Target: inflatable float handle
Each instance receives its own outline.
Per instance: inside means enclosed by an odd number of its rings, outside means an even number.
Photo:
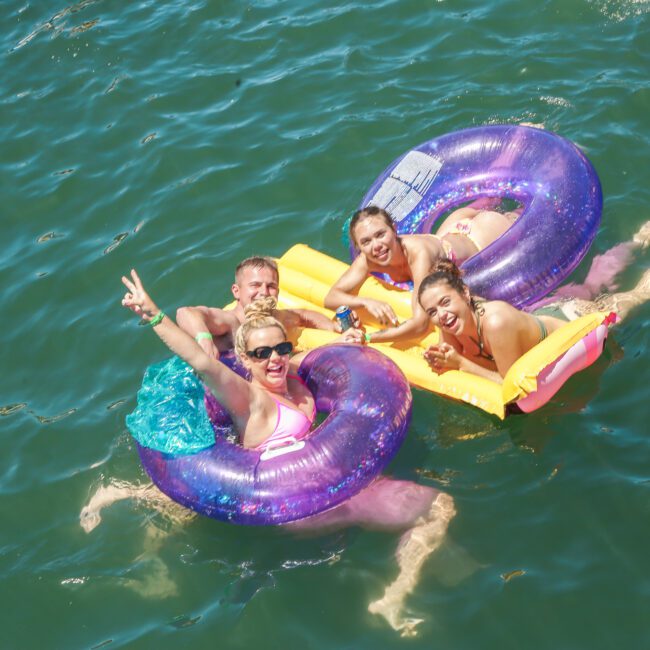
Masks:
[[[304,439],[299,441],[292,437],[288,437],[283,440],[271,441],[260,457],[260,461],[270,460],[270,459],[303,449],[305,445]]]

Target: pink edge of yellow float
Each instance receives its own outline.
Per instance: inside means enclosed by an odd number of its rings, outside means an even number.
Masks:
[[[615,315],[605,312],[596,312],[571,321],[551,334],[519,359],[510,369],[501,384],[466,372],[453,370],[439,375],[433,372],[423,358],[423,351],[438,341],[438,332],[434,331],[421,340],[371,344],[391,359],[399,366],[413,386],[473,405],[502,419],[506,417],[508,405],[516,403],[524,412],[531,412],[549,401],[570,376],[592,364],[601,355],[609,326],[615,319]],[[280,273],[280,293],[278,307],[283,308],[309,308],[334,318],[333,312],[323,307],[324,298],[330,288],[349,266],[345,263],[302,244],[296,244],[277,260]],[[411,293],[383,283],[371,276],[361,288],[358,294],[386,302],[391,306],[401,321],[411,316]],[[289,334],[299,350],[311,349],[330,342],[336,335],[331,332],[306,328]],[[369,333],[379,329],[377,322],[367,321],[363,325]]]

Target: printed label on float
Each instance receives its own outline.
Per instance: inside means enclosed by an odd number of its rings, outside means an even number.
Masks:
[[[389,212],[395,222],[399,222],[413,210],[427,193],[443,164],[440,159],[418,151],[410,151],[395,167],[368,203],[383,208]]]

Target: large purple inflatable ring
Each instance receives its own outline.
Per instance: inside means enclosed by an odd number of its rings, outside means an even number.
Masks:
[[[571,142],[556,134],[536,128],[510,125],[493,125],[457,131],[428,141],[400,156],[375,181],[358,207],[376,205],[387,210],[395,221],[398,234],[430,233],[436,220],[455,208],[482,197],[513,199],[523,206],[523,213],[509,230],[484,249],[462,264],[465,280],[475,294],[491,300],[504,300],[518,307],[531,304],[558,286],[576,267],[588,250],[599,226],[602,209],[602,193],[598,176],[586,156]]]
[[[407,379],[392,361],[374,349],[355,345],[328,345],[310,352],[300,365],[299,372],[314,396],[318,413],[327,415],[305,440],[287,453],[271,454],[244,448],[228,439],[223,428],[228,419],[227,412],[214,400],[208,414],[216,426],[214,445],[195,453],[185,454],[166,453],[138,445],[143,466],[156,485],[173,500],[204,515],[237,524],[258,525],[280,524],[303,518],[336,506],[362,490],[385,468],[403,442],[410,419],[412,398]]]

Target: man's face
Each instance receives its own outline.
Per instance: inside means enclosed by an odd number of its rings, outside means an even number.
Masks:
[[[246,267],[240,271],[238,280],[232,286],[232,293],[236,300],[240,303],[242,307],[245,307],[257,298],[272,296],[277,298],[279,290],[278,276],[273,270],[267,267]]]

